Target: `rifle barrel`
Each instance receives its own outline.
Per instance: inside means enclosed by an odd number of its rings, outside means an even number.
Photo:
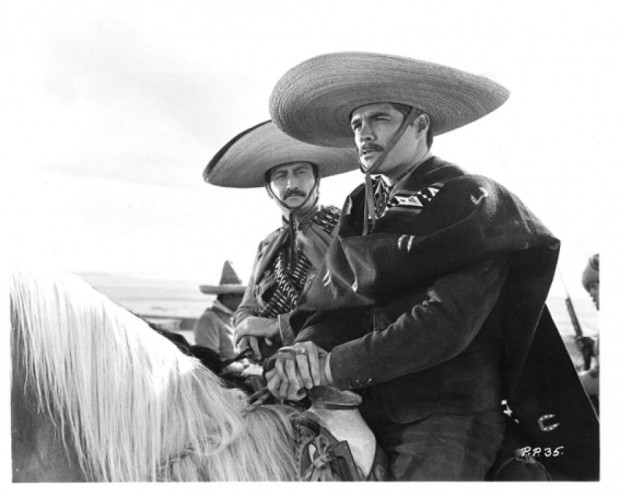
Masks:
[[[570,296],[568,296],[565,300],[566,305],[575,333],[577,337],[582,337],[583,333],[579,322]]]

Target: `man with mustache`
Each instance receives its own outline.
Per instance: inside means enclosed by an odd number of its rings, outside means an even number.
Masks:
[[[357,166],[354,148],[330,148],[311,145],[290,138],[268,121],[240,133],[222,148],[205,168],[204,177],[207,182],[222,186],[242,188],[263,186],[282,212],[282,225],[260,242],[249,281],[242,301],[234,315],[235,339],[240,350],[251,347],[253,358],[261,362],[281,346],[291,343],[293,337],[288,320],[291,311],[295,306],[307,280],[322,261],[340,216],[340,210],[333,206],[322,206],[319,202],[320,178],[353,169]]]
[[[269,107],[276,126],[296,139],[327,146],[356,146],[365,182],[347,197],[338,229],[321,268],[291,316],[296,353],[293,359],[278,358],[266,377],[272,394],[293,400],[315,386],[326,385],[359,393],[364,400],[359,410],[388,455],[392,480],[458,480],[511,479],[516,473],[527,474],[526,479],[544,479],[551,473],[555,479],[598,479],[598,425],[562,341],[544,305],[558,260],[559,242],[513,193],[489,178],[470,174],[432,154],[433,137],[473,122],[504,104],[510,92],[486,78],[429,62],[380,54],[348,52],[322,55],[303,62],[286,73],[273,90]],[[545,472],[531,454],[543,454]]]

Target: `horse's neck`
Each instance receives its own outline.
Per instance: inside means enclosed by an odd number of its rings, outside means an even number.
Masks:
[[[81,469],[73,447],[71,437],[65,434],[66,448],[56,426],[46,412],[40,410],[30,388],[24,391],[23,384],[17,381],[14,375],[11,395],[12,441],[12,450],[13,482],[62,482],[73,481],[78,482],[87,480],[86,476]]]

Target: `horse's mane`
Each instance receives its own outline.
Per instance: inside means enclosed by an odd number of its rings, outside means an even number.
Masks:
[[[91,479],[112,481],[183,480],[240,481],[273,480],[289,480],[296,477],[292,457],[290,424],[284,409],[273,406],[259,407],[246,415],[247,397],[240,390],[223,389],[220,380],[196,359],[183,354],[170,342],[150,329],[149,325],[94,290],[78,277],[66,273],[16,270],[12,274],[10,291],[13,354],[17,354],[26,376],[25,388],[32,387],[40,409],[46,409],[52,416],[60,431],[74,447],[83,470]]]

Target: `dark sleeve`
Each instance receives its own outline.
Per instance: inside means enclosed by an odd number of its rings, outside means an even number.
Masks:
[[[293,311],[290,321],[294,332],[298,330],[294,342],[311,341],[325,350],[330,351],[336,346],[363,336],[369,329],[369,311],[365,308],[354,308],[350,309],[322,311],[304,312],[299,310]]]
[[[461,353],[471,342],[479,331],[496,303],[506,278],[508,266],[505,257],[501,256],[472,265],[464,270],[438,279],[426,292],[425,299],[400,316],[386,328],[369,333],[361,337],[336,346],[331,350],[330,365],[335,384],[340,388],[348,388],[352,384],[365,385],[380,383],[408,374],[427,369],[447,361]]]

